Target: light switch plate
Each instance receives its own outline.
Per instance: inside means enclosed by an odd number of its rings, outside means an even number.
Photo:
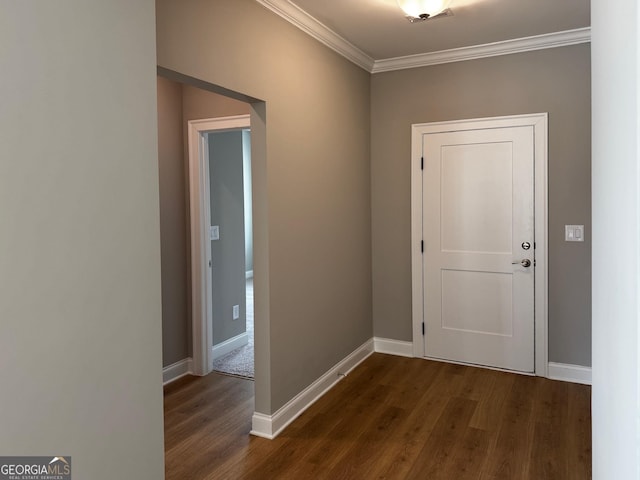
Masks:
[[[235,320],[239,318],[240,314],[239,305],[234,305],[233,308],[233,319]]]
[[[584,242],[584,225],[565,225],[565,241],[570,242]]]
[[[219,226],[210,226],[210,240],[219,240],[220,236],[219,235]]]

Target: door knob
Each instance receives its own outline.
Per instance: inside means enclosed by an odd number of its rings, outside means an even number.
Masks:
[[[512,266],[513,265],[519,264],[526,268],[531,266],[531,260],[527,259],[524,259],[520,261],[512,262]]]

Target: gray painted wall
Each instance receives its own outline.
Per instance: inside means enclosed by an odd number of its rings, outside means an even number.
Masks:
[[[162,328],[163,366],[167,366],[184,359],[188,357],[191,341],[187,327],[188,319],[188,305],[191,298],[187,288],[187,233],[188,223],[185,200],[188,195],[188,182],[185,176],[182,116],[183,112],[182,85],[157,76],[158,96],[158,154],[159,182],[162,289]]]
[[[246,292],[245,259],[244,204],[243,171],[243,135],[241,130],[208,134],[209,156],[210,202],[211,224],[219,227],[220,239],[211,241],[212,263],[212,288],[213,344],[217,345],[246,331]],[[234,320],[232,314],[233,305],[239,305],[240,314],[239,319]]]
[[[243,136],[242,140],[243,146],[243,164],[244,186],[244,211],[245,219],[244,223],[245,231],[245,267],[247,272],[253,272],[253,239],[252,188],[251,159],[251,137],[250,130],[243,130]]]
[[[372,75],[372,188],[373,296],[374,330],[376,336],[408,341],[412,339],[411,322],[410,193],[410,164],[411,124],[426,122],[543,112],[549,112],[549,360],[555,362],[582,365],[591,365],[591,258],[590,123],[590,48],[588,44]],[[585,224],[585,243],[565,243],[564,224]]]
[[[185,84],[181,84],[183,93],[183,119],[185,123],[184,128],[186,133],[186,122],[190,120],[211,118],[247,114],[251,113],[249,104],[208,91]]]
[[[0,48],[2,106],[0,113],[0,324],[0,382],[2,393],[0,452],[4,455],[71,455],[74,479],[108,480],[114,478],[114,467],[128,478],[147,480],[163,478],[163,436],[161,306],[154,8],[153,1],[101,0],[26,1],[1,3]]]
[[[252,0],[196,0],[184,3],[178,0],[157,0],[158,63],[161,67],[266,101],[252,104],[252,145],[254,220],[254,257],[256,325],[256,411],[270,415],[372,336],[371,307],[371,217],[369,136],[370,114],[370,75]]]

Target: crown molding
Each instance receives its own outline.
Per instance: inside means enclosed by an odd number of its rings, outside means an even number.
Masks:
[[[374,66],[374,59],[369,56],[325,25],[298,7],[287,0],[255,0],[260,4],[278,15],[355,64],[369,72],[371,72]]]
[[[288,0],[256,0],[257,2],[360,67],[371,73],[377,73],[484,58],[573,45],[591,42],[591,28],[589,27],[478,45],[379,60],[375,60],[325,25]]]
[[[479,45],[406,56],[384,59],[375,61],[370,73],[377,73],[405,69],[484,58],[572,45],[591,42],[591,31],[590,27],[583,28],[509,40]]]

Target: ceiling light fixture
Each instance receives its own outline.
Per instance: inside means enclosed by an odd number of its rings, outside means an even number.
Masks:
[[[406,13],[407,17],[411,22],[422,21],[442,15],[450,15],[450,10],[447,10],[452,0],[396,0],[401,9]]]

